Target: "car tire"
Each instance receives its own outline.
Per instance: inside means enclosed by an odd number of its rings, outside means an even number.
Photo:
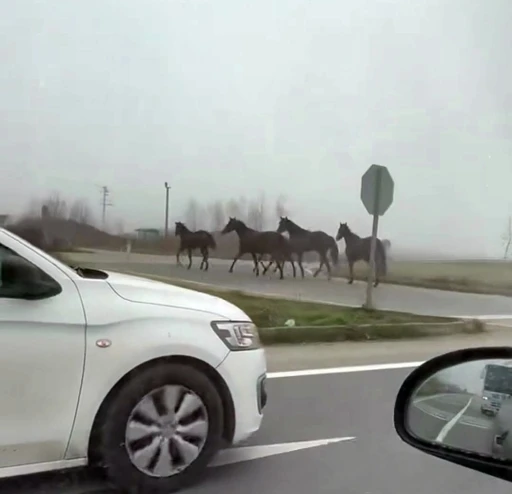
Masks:
[[[213,456],[218,452],[222,445],[224,413],[221,399],[213,383],[204,373],[189,365],[167,363],[150,367],[138,373],[122,386],[107,410],[99,432],[99,451],[108,480],[125,492],[132,494],[158,494],[175,492],[200,480]],[[181,399],[181,406],[185,403],[183,396],[197,398],[203,403],[199,414],[206,412],[207,422],[206,433],[203,432],[202,447],[197,457],[181,470],[171,475],[154,476],[134,463],[142,461],[132,454],[134,450],[130,445],[138,441],[130,442],[129,438],[134,425],[140,418],[139,412],[141,404],[145,404],[150,400],[155,405],[154,397],[169,390],[174,391],[178,388],[185,392]],[[148,449],[158,442],[161,456],[168,453],[174,458],[180,458],[174,436],[162,439],[165,434],[158,432]],[[157,466],[161,463],[153,457],[149,464],[156,461]],[[164,426],[158,425],[159,430],[163,431]],[[166,445],[164,453],[162,444]]]

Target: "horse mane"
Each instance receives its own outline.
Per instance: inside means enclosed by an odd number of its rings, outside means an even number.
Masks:
[[[296,231],[303,233],[307,233],[308,231],[308,230],[302,227],[293,221],[286,217],[287,222],[295,227]]]
[[[187,227],[185,223],[181,222],[176,222],[176,226],[178,226],[179,225],[182,230],[183,231],[187,233],[192,233],[192,231]]]
[[[363,237],[361,237],[351,229],[348,225],[348,223],[345,223],[346,235],[346,236],[350,236],[354,238],[358,238],[360,239]]]

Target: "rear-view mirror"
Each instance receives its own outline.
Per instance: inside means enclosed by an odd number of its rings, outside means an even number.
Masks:
[[[413,371],[403,384],[399,392],[395,406],[395,427],[401,439],[412,446],[434,456],[508,480],[512,478],[512,381],[512,347],[485,347],[457,351],[434,358]]]

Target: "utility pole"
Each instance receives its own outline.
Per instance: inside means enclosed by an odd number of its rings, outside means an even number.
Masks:
[[[164,186],[166,190],[165,195],[165,224],[164,235],[166,239],[168,236],[168,231],[169,211],[169,191],[171,188],[167,181],[166,183],[165,181]]]
[[[106,209],[108,206],[112,206],[112,204],[109,200],[110,191],[109,190],[107,186],[103,186],[101,187],[102,197],[102,203],[101,201],[102,209],[102,227],[103,231],[105,231],[106,221]]]

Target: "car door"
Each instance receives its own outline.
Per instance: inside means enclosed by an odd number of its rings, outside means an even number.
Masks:
[[[78,290],[73,280],[62,270],[35,252],[27,256],[19,253],[31,252],[29,247],[23,245],[18,252],[0,242],[0,477],[7,475],[7,467],[21,467],[10,474],[36,472],[35,463],[50,463],[63,460],[74,422],[83,374],[85,345],[85,316]],[[17,255],[31,261],[43,277],[48,276],[63,288],[58,295],[43,300],[29,300],[8,298],[5,282],[2,295],[1,265],[9,255]]]

